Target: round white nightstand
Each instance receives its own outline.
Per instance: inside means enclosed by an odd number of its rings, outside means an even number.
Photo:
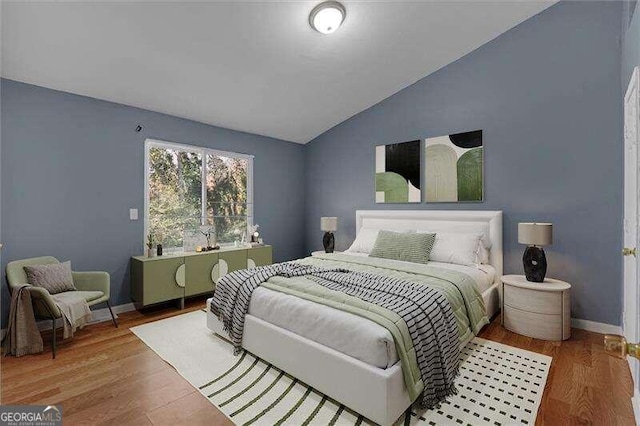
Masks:
[[[500,278],[503,284],[502,313],[502,323],[505,328],[516,333],[539,339],[557,341],[569,339],[571,334],[570,321],[570,293],[571,285],[563,281],[547,278],[541,283],[527,281],[524,275],[507,275]]]

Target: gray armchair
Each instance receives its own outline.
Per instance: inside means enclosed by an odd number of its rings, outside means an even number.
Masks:
[[[111,315],[114,326],[119,327],[109,303],[110,293],[110,278],[108,272],[72,272],[75,287],[78,289],[78,294],[84,297],[89,306],[106,303]],[[36,317],[40,319],[51,319],[53,327],[52,338],[52,351],[54,359],[56,352],[56,320],[62,318],[62,314],[48,291],[40,287],[31,286],[29,288]],[[48,256],[8,262],[6,269],[7,278],[10,292],[21,285],[27,284],[27,277],[23,267],[30,265],[55,264],[60,262],[55,258]]]

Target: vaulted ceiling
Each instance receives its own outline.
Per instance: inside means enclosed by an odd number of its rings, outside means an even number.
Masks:
[[[452,1],[448,2],[354,1],[346,0],[347,15],[343,26],[333,35],[322,35],[310,29],[307,15],[317,2],[296,1],[216,2],[5,2],[2,7],[2,76],[14,80],[134,106],[224,127],[301,143],[305,143],[332,127],[468,53],[546,8],[554,2],[504,1]]]

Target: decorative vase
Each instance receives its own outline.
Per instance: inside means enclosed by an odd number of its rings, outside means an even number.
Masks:
[[[147,257],[151,258],[155,256],[155,252],[153,248],[148,248],[147,251]]]
[[[523,263],[526,279],[532,282],[543,282],[546,274],[547,266],[546,257],[544,251],[541,247],[533,246],[527,246],[523,255]]]
[[[158,244],[157,247],[157,254],[158,256],[162,256],[163,254],[163,249],[162,244]]]
[[[323,244],[326,253],[333,253],[334,251],[335,244],[335,240],[333,232],[325,232],[323,238]]]

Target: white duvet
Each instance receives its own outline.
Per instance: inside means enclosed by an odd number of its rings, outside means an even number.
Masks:
[[[376,323],[365,318],[290,295],[259,286],[252,294],[248,313],[272,324],[324,345],[376,367],[386,368],[395,364],[398,360],[393,338],[388,330]],[[429,261],[429,265],[459,271],[465,273],[474,279],[481,294],[495,282],[495,269],[489,265],[466,266]]]

